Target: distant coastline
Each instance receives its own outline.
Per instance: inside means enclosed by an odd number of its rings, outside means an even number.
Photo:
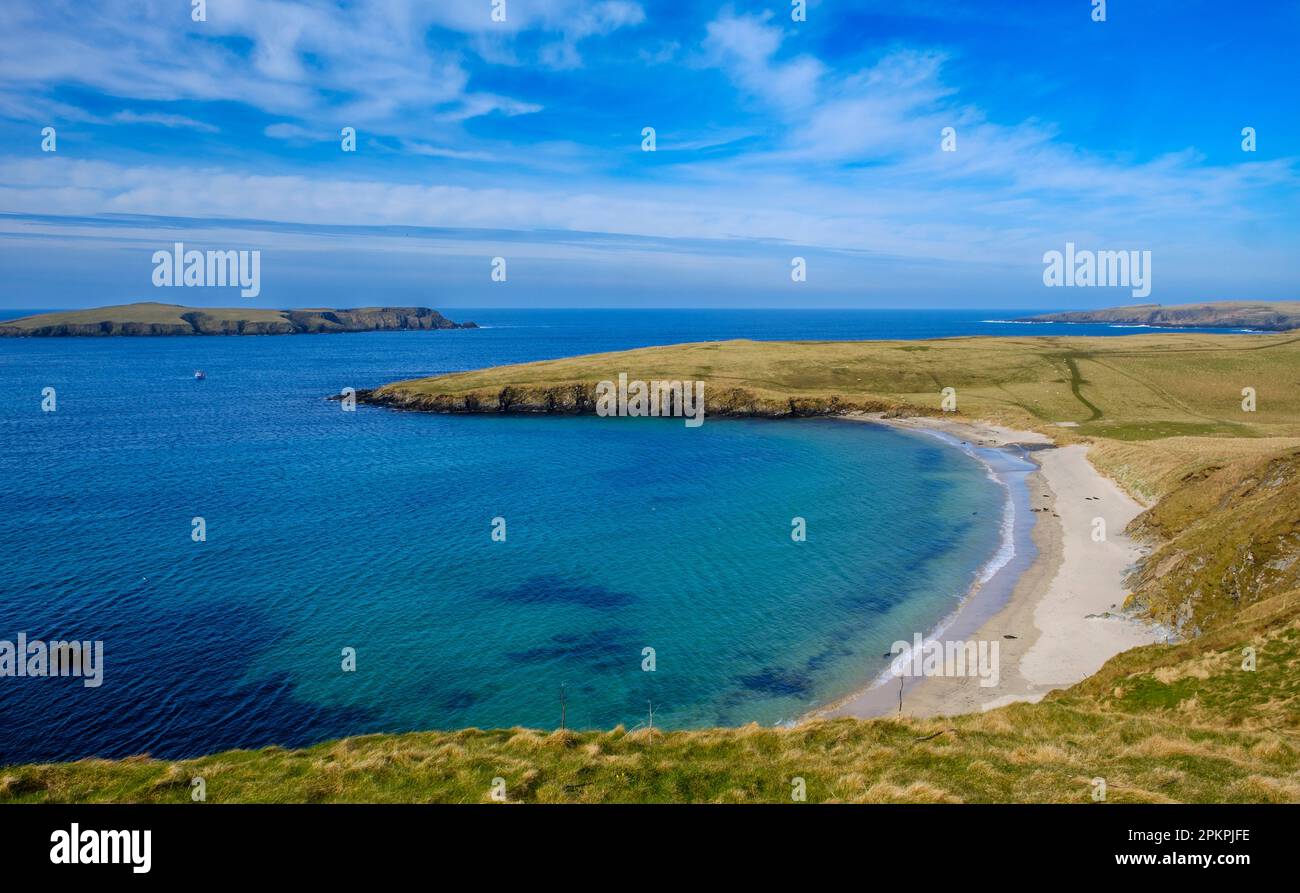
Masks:
[[[428,307],[371,307],[348,309],[317,308],[280,310],[252,308],[197,308],[149,302],[99,308],[46,313],[0,321],[0,337],[105,337],[118,336],[151,337],[222,335],[281,335],[406,330],[474,329],[478,326],[472,322],[457,323]]]
[[[1085,323],[1158,328],[1204,328],[1241,329],[1262,332],[1279,332],[1300,329],[1300,302],[1240,302],[1225,301],[1169,306],[1149,304],[1082,311],[1072,311],[1015,318],[1001,322],[1014,323]]]

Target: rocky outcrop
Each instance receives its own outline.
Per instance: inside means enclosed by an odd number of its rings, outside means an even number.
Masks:
[[[295,332],[305,333],[389,330],[478,328],[472,321],[461,324],[453,322],[434,310],[420,307],[348,309],[287,311],[288,320],[294,327]]]
[[[276,321],[219,319],[201,311],[192,311],[182,314],[182,318],[191,324],[191,332],[182,334],[211,335],[293,334],[299,332],[289,320]],[[158,332],[155,334],[172,334],[169,332]]]
[[[107,321],[93,323],[57,323],[30,328],[26,328],[0,323],[0,336],[15,337],[87,337],[110,336],[165,336],[194,334],[192,327],[174,324]]]
[[[402,410],[445,413],[594,415],[596,411],[596,383],[572,383],[543,387],[508,386],[493,391],[472,391],[456,394],[427,394],[389,386],[371,390],[358,390],[355,395],[357,402]],[[893,403],[875,400],[849,400],[834,396],[825,399],[789,397],[780,399],[761,396],[744,388],[731,388],[713,392],[705,391],[705,414],[709,417],[756,418],[831,417],[857,412],[883,413],[888,416],[916,414],[916,410]]]

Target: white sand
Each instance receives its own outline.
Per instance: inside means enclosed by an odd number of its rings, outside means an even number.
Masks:
[[[1144,550],[1122,533],[1126,525],[1143,509],[1116,485],[1096,471],[1086,458],[1086,446],[1077,445],[1034,451],[1031,456],[1040,469],[1029,477],[1031,505],[1038,509],[1033,536],[1039,555],[1018,581],[1007,604],[969,638],[999,642],[1000,680],[996,686],[981,687],[977,678],[927,678],[905,690],[903,712],[915,716],[954,714],[989,709],[1016,701],[1035,701],[1051,690],[1072,685],[1098,670],[1110,657],[1132,647],[1157,641],[1158,630],[1121,614],[1127,593],[1123,579]],[[944,431],[981,446],[1052,443],[1045,435],[977,423],[958,423],[943,419],[912,419],[886,422],[899,427],[925,427]],[[897,686],[872,686],[811,715],[871,717],[898,711]],[[1094,518],[1105,519],[1105,540],[1094,540]]]

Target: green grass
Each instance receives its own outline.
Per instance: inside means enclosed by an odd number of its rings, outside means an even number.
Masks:
[[[1160,440],[1175,437],[1213,436],[1246,437],[1257,436],[1249,426],[1227,422],[1197,422],[1153,421],[1155,422],[1085,423],[1080,425],[1079,432],[1085,435],[1122,441],[1143,441]]]

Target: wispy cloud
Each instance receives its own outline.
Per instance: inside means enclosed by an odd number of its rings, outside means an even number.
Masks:
[[[522,234],[572,258],[599,250],[599,237],[658,240],[656,252],[677,240],[685,254],[760,245],[774,253],[830,251],[865,270],[882,259],[986,268],[992,281],[1036,283],[1038,258],[1065,240],[1162,249],[1190,270],[1219,266],[1274,280],[1297,269],[1293,248],[1300,217],[1300,163],[1273,126],[1267,156],[1208,149],[1197,141],[1122,143],[1129,120],[1109,124],[1104,96],[1080,125],[1073,104],[1021,102],[1005,84],[991,89],[970,54],[948,28],[928,40],[947,3],[813,4],[810,24],[793,23],[782,6],[756,13],[707,1],[509,0],[507,21],[493,22],[490,2],[231,0],[208,4],[209,21],[193,22],[165,0],[25,1],[0,5],[0,119],[0,130],[17,137],[0,160],[0,211],[78,217],[130,214],[177,220],[263,220],[285,227],[408,226]],[[1238,123],[1219,109],[1204,117],[1231,149]],[[43,155],[34,136],[45,123],[61,127],[59,153]],[[357,127],[359,152],[344,156],[337,147],[342,126]],[[643,126],[657,127],[659,152],[639,151]],[[997,23],[1037,34],[1034,15]],[[1032,75],[1048,81],[1062,72],[1050,58]],[[941,151],[941,130],[956,132],[957,152]],[[173,151],[162,143],[215,149],[210,155]]]
[[[208,4],[208,20],[196,23],[168,0],[106,0],[93,4],[51,0],[37,4],[6,4],[0,15],[0,90],[27,97],[23,109],[45,108],[47,118],[62,107],[51,95],[51,85],[69,84],[110,95],[157,102],[235,101],[277,116],[294,116],[298,121],[343,120],[384,133],[411,133],[431,114],[445,120],[460,121],[497,112],[514,115],[538,111],[539,105],[469,88],[470,76],[458,51],[431,46],[424,36],[432,26],[509,38],[533,27],[554,35],[558,63],[577,65],[578,42],[639,23],[645,16],[640,6],[627,0],[586,3],[575,0],[537,0],[511,3],[506,23],[493,23],[488,3],[432,3],[372,0],[343,4],[281,0],[227,0]]]
[[[806,108],[816,101],[819,82],[825,73],[825,65],[809,55],[799,55],[779,62],[775,57],[782,43],[782,32],[771,23],[773,18],[771,13],[738,16],[728,10],[707,25],[704,46],[711,60],[725,69],[743,88],[765,100],[787,109]]]
[[[317,143],[335,139],[334,134],[318,129],[307,128],[295,123],[285,122],[279,122],[265,127],[262,133],[271,138],[297,144]]]
[[[465,151],[411,140],[400,140],[401,149],[412,154],[426,157],[484,161],[494,158],[490,153]]]
[[[188,129],[208,133],[220,132],[218,127],[183,115],[161,113],[143,113],[125,110],[114,114],[111,120],[117,123],[150,125],[172,129]]]

